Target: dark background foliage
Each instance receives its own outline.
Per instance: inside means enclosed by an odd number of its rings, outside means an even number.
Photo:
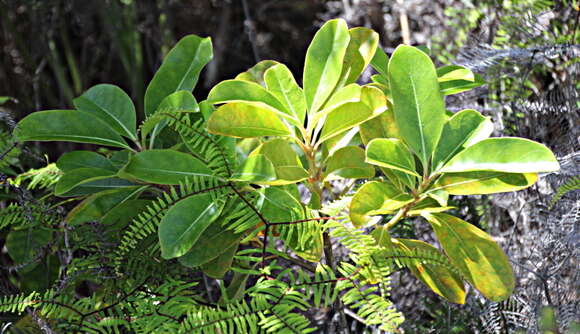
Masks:
[[[548,176],[531,189],[513,194],[472,199],[455,199],[458,210],[468,221],[481,225],[497,238],[510,256],[519,280],[516,296],[503,304],[488,303],[475,295],[462,307],[446,304],[407,275],[395,276],[393,298],[407,318],[407,333],[479,331],[493,333],[524,331],[535,333],[541,331],[536,321],[544,305],[554,306],[562,331],[579,319],[577,260],[578,256],[578,191],[570,193],[552,210],[547,205],[555,190],[570,177],[579,174],[580,156],[579,152],[580,120],[578,92],[580,38],[577,1],[407,0],[349,0],[333,1],[311,0],[149,0],[145,1],[129,0],[0,0],[0,96],[10,96],[12,100],[0,107],[0,115],[6,128],[29,113],[39,110],[72,108],[72,99],[97,83],[114,83],[129,93],[140,111],[146,86],[167,52],[182,37],[188,34],[213,37],[214,59],[203,72],[194,94],[201,101],[212,86],[245,70],[261,59],[274,59],[287,64],[299,81],[307,46],[318,27],[327,19],[342,17],[352,26],[368,26],[380,33],[382,46],[388,53],[400,43],[428,45],[432,51],[432,57],[440,63],[458,63],[486,76],[488,86],[447,100],[453,111],[473,107],[492,117],[497,126],[495,135],[517,135],[542,142],[554,150],[562,165],[562,173]],[[74,149],[73,144],[49,143],[32,147],[15,169],[19,172],[42,166],[44,159],[37,152],[47,153],[51,163],[62,153]],[[414,232],[426,241],[433,237],[420,225]],[[2,265],[10,262],[6,253],[1,252]]]

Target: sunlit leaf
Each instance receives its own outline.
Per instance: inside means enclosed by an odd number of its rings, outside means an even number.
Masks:
[[[268,109],[261,108],[256,106],[238,103],[229,103],[218,108],[209,118],[207,128],[210,133],[234,137],[248,138],[266,136],[280,136],[289,135],[290,133],[287,127],[276,115],[276,114]]]
[[[340,77],[344,56],[350,39],[346,21],[339,19],[327,21],[315,35],[307,51],[306,56],[303,79],[304,91],[308,112],[313,113],[317,112],[333,91]]]
[[[435,68],[430,58],[423,52],[416,48],[404,45],[400,45],[395,51],[390,60],[388,69],[389,73],[390,88],[392,95],[396,123],[402,138],[411,149],[415,152],[425,167],[439,139],[445,118],[445,111],[443,98],[439,90],[439,85]]]
[[[515,284],[512,268],[506,255],[498,245],[488,234],[474,226],[456,217],[442,213],[424,214],[433,228],[439,242],[454,265],[458,267],[464,278],[468,281],[488,299],[497,302],[507,299],[513,291]]]
[[[511,137],[503,137],[501,138],[491,138],[483,140],[467,148],[456,155],[439,170],[443,173],[477,171],[498,171],[510,173],[531,173],[555,171],[559,169],[559,165],[553,153],[545,146],[541,144],[527,139]]]

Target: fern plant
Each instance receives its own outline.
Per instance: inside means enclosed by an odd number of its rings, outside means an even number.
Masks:
[[[518,190],[535,183],[537,173],[559,168],[553,154],[541,144],[517,138],[488,138],[492,122],[472,109],[451,115],[444,108],[443,95],[458,93],[483,84],[479,77],[461,66],[446,66],[436,70],[428,55],[418,48],[399,46],[390,59],[378,46],[379,35],[367,28],[348,28],[343,20],[330,20],[316,34],[307,52],[301,88],[285,64],[264,60],[235,78],[217,84],[199,104],[191,93],[201,70],[212,57],[211,40],[192,35],[184,38],[171,50],[145,92],[143,123],[137,128],[134,103],[120,88],[107,84],[97,85],[74,100],[75,110],[36,111],[19,122],[14,134],[19,141],[68,141],[110,146],[106,154],[77,150],[62,155],[55,164],[62,174],[54,186],[53,195],[77,202],[60,224],[40,224],[50,235],[42,254],[59,256],[59,276],[50,289],[1,298],[0,312],[33,314],[65,332],[306,333],[316,330],[307,312],[313,308],[331,307],[344,319],[344,309],[352,310],[366,325],[397,333],[404,319],[390,299],[390,274],[405,267],[438,294],[457,304],[465,301],[464,279],[493,301],[507,298],[514,287],[511,269],[504,254],[488,235],[458,218],[445,214],[448,196]],[[390,237],[389,229],[404,218],[423,215],[433,226],[445,253],[422,241]],[[343,179],[370,179],[352,197],[334,193],[332,182]],[[355,83],[369,63],[378,73],[368,85]],[[212,296],[208,277],[217,280],[220,293],[218,300]],[[342,245],[349,254],[338,259],[332,243]],[[301,188],[308,189],[310,200],[303,203]]]

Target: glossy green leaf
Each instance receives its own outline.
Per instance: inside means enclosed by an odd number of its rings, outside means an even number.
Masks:
[[[411,272],[427,286],[433,291],[451,302],[459,304],[464,304],[466,295],[464,284],[460,276],[443,266],[425,263],[427,264],[420,264],[410,267]],[[433,252],[438,252],[437,248],[429,244],[419,240],[405,239],[397,239],[396,245],[411,249],[415,249]]]
[[[545,146],[541,144],[527,139],[511,137],[504,137],[500,138],[491,138],[483,140],[467,148],[456,155],[446,164],[439,171],[445,173],[475,171],[498,171],[512,173],[531,173],[555,171],[559,169],[559,165],[553,153]]]
[[[133,178],[141,181],[159,184],[175,185],[183,182],[186,178],[194,176],[212,176],[212,171],[202,161],[188,154],[172,150],[168,150],[154,149],[140,152],[131,157],[127,165],[121,170],[120,174],[122,177]]]
[[[209,92],[207,102],[214,104],[229,103],[244,104],[268,110],[295,123],[299,123],[299,119],[289,110],[285,106],[273,93],[256,83],[242,80],[226,80],[221,82],[217,85]]]
[[[312,120],[309,121],[312,126],[320,120],[331,112],[335,110],[339,107],[344,105],[348,103],[356,102],[360,102],[361,98],[362,87],[357,84],[350,84],[342,88],[332,95],[329,99],[324,105],[320,111],[311,116]]]
[[[96,144],[124,148],[129,148],[125,141],[106,123],[97,117],[90,113],[81,111],[65,110],[47,110],[32,113],[20,121],[14,131],[15,138],[19,141],[63,141]]]
[[[388,78],[388,74],[389,58],[381,47],[378,47],[372,59],[370,64],[380,75],[381,76],[385,78]]]
[[[271,60],[264,60],[259,62],[251,68],[246,71],[239,74],[234,78],[237,80],[241,80],[248,81],[260,84],[261,86],[266,87],[266,84],[264,80],[264,75],[266,71],[270,68],[281,63]]]
[[[262,154],[270,160],[274,167],[276,174],[276,179],[266,184],[278,185],[298,182],[308,178],[308,172],[304,169],[298,156],[287,141],[282,139],[277,138],[268,141],[262,144],[251,153],[250,157],[257,154]]]
[[[376,88],[365,86],[361,92],[361,101],[359,102],[345,104],[339,107],[327,116],[319,141],[321,143],[328,139],[338,135],[366,121],[379,115],[386,110],[386,100],[382,92]]]
[[[481,115],[480,113],[472,109],[466,109],[455,114],[445,122],[440,139],[436,147],[433,159],[432,170],[436,170],[442,166],[461,150],[478,142],[489,137],[493,131],[494,126],[490,119]]]
[[[181,39],[167,55],[148,86],[145,95],[145,115],[148,116],[154,113],[163,99],[169,95],[179,90],[192,91],[196,84],[200,73],[202,69],[213,57],[212,43],[210,38],[202,38],[194,35],[190,35]]]
[[[402,138],[411,149],[415,152],[425,167],[439,139],[445,118],[445,110],[443,98],[439,90],[435,68],[430,58],[417,48],[401,45],[394,52],[389,63],[389,79],[393,102],[396,123]]]
[[[163,259],[169,259],[182,256],[196,243],[204,231],[217,219],[221,212],[223,207],[223,203],[213,200],[209,194],[202,193],[188,197],[178,202],[170,208],[162,219],[159,226],[159,240]]]
[[[443,190],[453,195],[464,195],[487,194],[516,191],[526,188],[534,184],[538,178],[536,173],[510,173],[491,171],[475,171],[473,172],[453,173],[443,174],[438,180],[430,192],[434,192]]]
[[[407,216],[418,216],[427,213],[440,212],[444,212],[454,208],[446,205],[442,206],[438,201],[430,197],[428,197],[421,200],[410,208],[407,213]]]
[[[231,176],[232,180],[258,183],[272,181],[276,179],[276,172],[273,164],[267,157],[261,154],[256,154],[248,157]]]
[[[119,169],[123,167],[129,160],[131,156],[131,151],[127,150],[119,150],[121,151],[116,151],[111,155],[109,161],[114,165],[115,169]]]
[[[377,138],[370,141],[366,149],[366,162],[372,164],[393,169],[415,176],[420,177],[415,170],[415,163],[414,158],[408,149],[401,140],[392,138]]]
[[[208,121],[207,129],[211,133],[227,136],[235,137],[248,138],[266,136],[280,136],[289,135],[290,133],[287,127],[276,115],[276,114],[268,109],[261,108],[256,106],[238,103],[229,103],[220,107],[213,113]]]
[[[146,187],[128,187],[99,192],[92,195],[85,199],[69,212],[65,219],[69,225],[76,225],[87,222],[93,222],[100,221],[106,214],[117,206],[139,195]]]
[[[122,89],[114,85],[106,84],[101,84],[93,87],[88,90],[79,97],[73,100],[73,102],[77,110],[84,111],[92,114],[106,123],[119,134],[133,140],[137,140],[136,131],[136,115],[135,108],[131,99]]]
[[[293,124],[297,126],[303,126],[306,113],[306,103],[303,91],[296,82],[290,70],[284,64],[278,64],[268,69],[264,74],[264,78],[268,91],[273,95],[283,104],[285,108],[294,119]]]
[[[344,58],[342,69],[341,79],[339,81],[339,86],[355,83],[360,75],[372,60],[378,45],[380,35],[371,29],[363,27],[357,27],[349,30],[350,39]]]
[[[475,81],[475,77],[472,71],[462,66],[458,65],[447,65],[441,67],[436,70],[439,82],[443,82],[456,80],[460,80]]]
[[[487,298],[495,302],[505,300],[512,294],[515,284],[513,272],[507,256],[498,245],[488,234],[474,226],[456,217],[442,213],[425,214],[424,216],[432,226],[439,242],[452,262],[457,266],[464,277],[468,281]]]
[[[362,148],[355,146],[347,146],[337,150],[332,156],[330,156],[325,163],[326,167],[324,181],[340,178],[372,178],[375,174],[375,169],[365,163],[365,153]]]
[[[409,194],[403,193],[391,185],[383,182],[372,181],[365,184],[356,192],[351,201],[350,210],[350,217],[353,224],[358,227],[363,226],[371,220],[371,216],[392,213],[396,210],[413,201],[413,197]]]
[[[447,65],[437,69],[438,80],[440,84],[440,89],[443,95],[450,95],[459,93],[485,84],[485,82],[481,76],[464,67],[457,65]]]
[[[56,164],[59,169],[64,172],[68,172],[74,169],[83,168],[92,168],[105,169],[114,172],[117,170],[109,160],[102,155],[92,151],[73,151],[65,153],[57,160]]]
[[[302,206],[298,200],[287,191],[279,187],[269,187],[263,192],[261,199],[262,200],[261,211],[262,215],[271,222],[288,222],[303,219],[305,218]]]
[[[65,173],[59,180],[55,187],[55,195],[59,196],[64,194],[68,192],[74,188],[88,182],[110,178],[116,174],[114,171],[96,168],[78,168]]]
[[[198,267],[213,260],[222,254],[239,241],[242,235],[229,230],[222,226],[223,219],[219,219],[214,222],[204,231],[199,239],[187,253],[177,259],[182,265],[190,267]]]
[[[340,78],[344,57],[350,38],[348,28],[346,22],[340,19],[334,19],[326,22],[315,35],[307,51],[304,68],[303,83],[308,112],[313,113],[317,112],[334,90]]]
[[[237,251],[239,244],[237,243],[230,247],[223,253],[218,257],[210,262],[209,262],[201,266],[203,273],[212,278],[218,279],[222,279],[226,273],[230,270],[235,254]]]

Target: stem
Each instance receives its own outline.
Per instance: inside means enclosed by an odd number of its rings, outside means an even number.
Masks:
[[[400,209],[399,210],[395,216],[385,225],[385,227],[387,230],[394,226],[397,223],[402,219],[405,217],[409,207],[407,204],[406,206]]]

